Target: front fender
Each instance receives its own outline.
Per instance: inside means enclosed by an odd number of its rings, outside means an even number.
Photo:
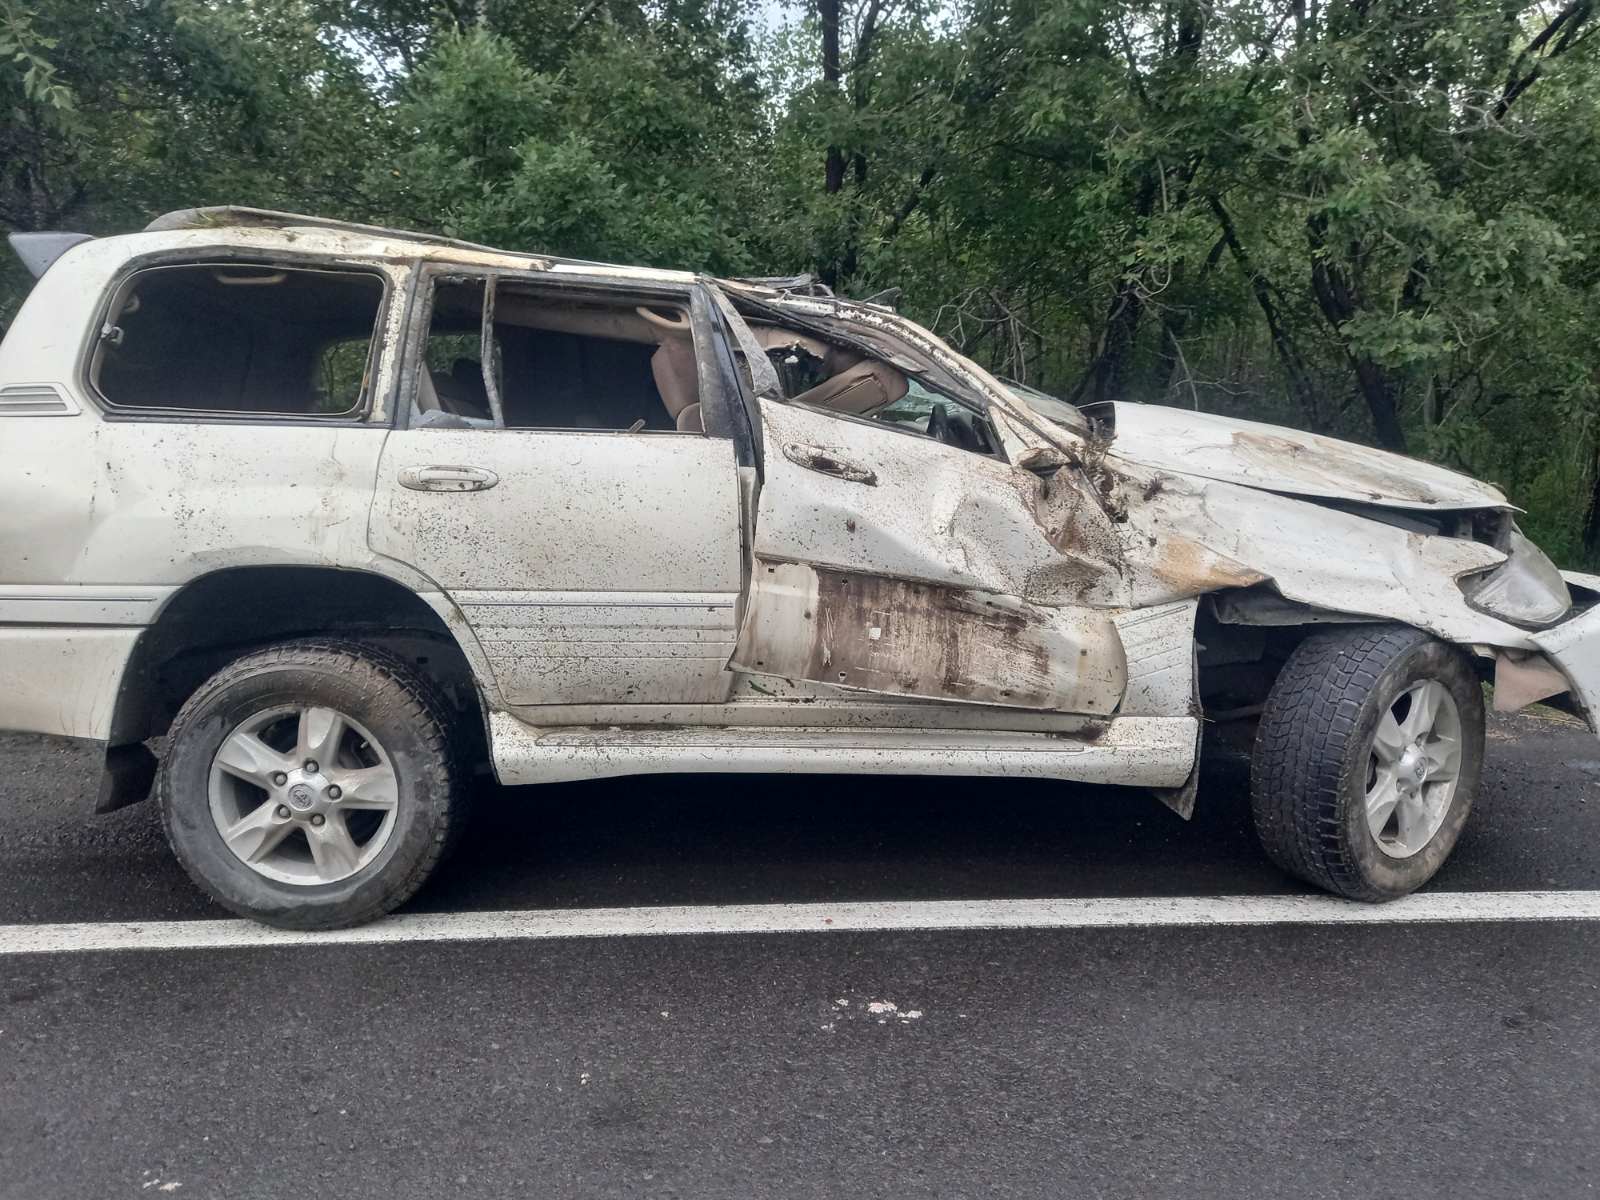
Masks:
[[[1225,589],[1267,584],[1283,597],[1311,608],[1416,626],[1456,644],[1534,649],[1529,632],[1470,607],[1456,580],[1501,564],[1507,556],[1494,547],[1466,539],[1419,533],[1319,504],[1231,484],[1151,472],[1140,493],[1127,501],[1128,557],[1134,604],[1140,607]]]

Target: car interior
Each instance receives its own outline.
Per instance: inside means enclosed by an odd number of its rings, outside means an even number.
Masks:
[[[247,413],[341,416],[359,410],[368,377],[371,341],[385,292],[381,278],[369,273],[218,264],[150,269],[132,277],[94,360],[93,378],[106,398],[119,406]],[[433,290],[429,332],[416,385],[414,422],[424,425],[493,425],[488,377],[494,380],[506,427],[704,433],[695,343],[686,305],[654,299],[646,303],[579,296],[561,297],[499,280],[493,299],[490,373],[484,372],[482,327],[487,288],[482,278],[438,280]],[[996,454],[996,440],[983,414],[879,359],[794,329],[755,321],[749,326],[766,353],[790,402],[847,418],[871,420],[973,452]]]
[[[621,300],[558,297],[499,281],[493,301],[492,372],[507,428],[704,432],[693,330],[685,307],[657,300],[642,304]],[[750,325],[773,365],[790,402],[846,417],[876,421],[977,453],[996,454],[996,440],[982,414],[865,353],[773,324]],[[492,424],[493,415],[483,362],[482,321],[487,289],[481,279],[441,279],[434,287],[430,331],[416,393],[416,424]]]
[[[385,293],[383,278],[371,273],[216,264],[150,268],[130,277],[109,319],[91,365],[91,381],[111,404],[128,408],[337,417],[358,411],[364,394],[372,337]]]
[[[972,452],[989,455],[996,454],[996,438],[982,414],[883,361],[871,358],[860,351],[775,325],[751,323],[751,329],[776,371],[789,402],[844,416],[880,422]]]
[[[493,308],[492,368],[506,427],[703,432],[693,336],[687,312],[682,306],[556,298],[502,284],[497,285]],[[482,423],[492,420],[491,402],[482,361],[482,318],[486,291],[482,280],[452,280],[436,284],[424,370],[419,372],[416,402],[419,424],[441,423],[430,412]]]

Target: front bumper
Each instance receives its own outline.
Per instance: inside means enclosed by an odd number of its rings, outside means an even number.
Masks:
[[[1560,670],[1570,684],[1573,698],[1583,712],[1591,730],[1600,733],[1600,602],[1578,616],[1546,630],[1530,635],[1535,644]],[[1570,587],[1600,594],[1600,577],[1569,572],[1562,572]]]

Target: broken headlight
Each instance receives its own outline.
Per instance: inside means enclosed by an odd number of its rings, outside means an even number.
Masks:
[[[1506,546],[1508,560],[1489,571],[1464,577],[1460,584],[1470,604],[1485,612],[1515,624],[1539,627],[1547,626],[1561,619],[1572,607],[1571,595],[1558,567],[1512,523]]]

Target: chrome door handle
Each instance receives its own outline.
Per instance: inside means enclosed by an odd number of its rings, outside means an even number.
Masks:
[[[494,472],[481,468],[466,466],[440,466],[406,467],[399,472],[399,481],[403,487],[415,490],[441,492],[487,491],[498,483],[498,477]]]

